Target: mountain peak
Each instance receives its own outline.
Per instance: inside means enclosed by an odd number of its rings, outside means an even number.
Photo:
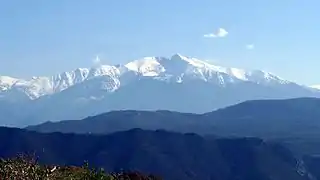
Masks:
[[[0,76],[0,84],[12,84],[18,80],[18,79],[7,76]]]
[[[173,60],[185,60],[189,58],[185,56],[184,56],[179,53],[175,53],[177,54],[173,54],[170,59]]]
[[[18,79],[7,76],[0,76],[0,90],[3,91],[9,89],[10,89],[10,87],[18,81]]]

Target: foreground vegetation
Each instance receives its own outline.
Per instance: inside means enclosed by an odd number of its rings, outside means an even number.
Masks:
[[[0,159],[0,179],[25,180],[160,180],[162,179],[151,175],[146,176],[138,172],[132,172],[110,173],[105,173],[103,169],[98,170],[89,168],[88,163],[85,163],[82,167],[70,166],[52,166],[40,165],[32,156],[18,155],[17,157],[9,159]]]

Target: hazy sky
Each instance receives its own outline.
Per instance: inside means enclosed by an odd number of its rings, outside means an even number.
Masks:
[[[28,77],[32,75],[48,75],[80,67],[90,67],[94,57],[99,54],[103,63],[108,64],[124,63],[128,61],[146,56],[170,56],[177,52],[187,56],[192,56],[215,61],[217,65],[223,65],[243,68],[267,70],[287,79],[306,84],[320,84],[320,0],[314,0],[184,0],[49,0],[0,0],[0,75],[8,75],[18,77]]]

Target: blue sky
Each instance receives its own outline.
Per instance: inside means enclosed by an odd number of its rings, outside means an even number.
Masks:
[[[267,70],[287,79],[306,84],[320,84],[320,50],[320,25],[319,0],[218,0],[199,0],[195,1],[177,0],[164,0],[160,1],[148,0],[54,0],[50,1],[38,0],[2,0],[0,7],[0,74],[18,77],[29,77],[33,75],[48,75],[80,67],[90,67],[95,56],[99,54],[103,63],[108,64],[124,63],[128,61],[146,56],[169,56],[177,52],[184,55],[213,60],[216,64],[243,68]],[[204,37],[205,34],[216,33],[220,27],[229,33],[223,37],[209,38]],[[250,50],[245,46],[252,45]]]

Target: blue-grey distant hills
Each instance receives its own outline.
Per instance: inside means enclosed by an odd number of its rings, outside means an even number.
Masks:
[[[26,127],[29,129],[44,132],[84,133],[91,133],[104,134],[136,128],[149,129],[153,130],[158,129],[163,129],[181,132],[193,132],[203,134],[211,134],[233,136],[246,136],[275,137],[313,137],[320,136],[320,99],[316,98],[295,98],[297,99],[275,100],[256,100],[248,101],[214,111],[202,114],[194,114],[160,110],[158,111],[137,111],[133,110],[115,111],[104,113],[96,116],[88,117],[82,120],[68,120],[56,122],[46,122],[38,125]]]
[[[248,101],[212,112],[201,114],[182,113],[169,111],[136,111],[132,110],[122,111],[114,111],[86,118],[82,120],[72,120],[57,122],[48,122],[34,126],[27,127],[27,129],[42,132],[56,132],[86,134],[107,134],[119,131],[128,130],[134,128],[139,128],[151,130],[162,129],[178,132],[189,133],[196,133],[204,135],[209,135],[225,137],[257,137],[265,139],[279,140],[286,143],[294,151],[299,153],[320,155],[320,99],[314,98],[296,98],[298,99],[276,100],[258,100]]]
[[[245,70],[218,66],[206,61],[175,54],[171,57],[147,57],[129,62],[123,65],[103,65],[90,68],[82,68],[48,77],[34,77],[28,80],[24,80],[0,75],[0,125],[23,126],[42,123],[48,120],[55,121],[66,119],[79,119],[115,110],[166,110],[190,113],[204,113],[249,100],[266,99],[280,99],[304,97],[320,97],[320,93],[318,89],[305,86],[281,78],[271,73],[259,70]]]

